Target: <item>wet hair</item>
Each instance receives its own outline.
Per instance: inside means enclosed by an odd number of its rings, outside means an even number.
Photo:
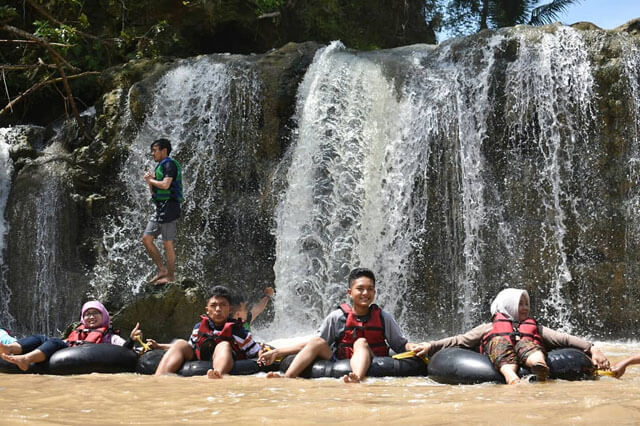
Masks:
[[[366,277],[371,279],[375,286],[375,277],[374,272],[367,268],[354,268],[349,274],[348,278],[348,282],[349,288],[351,288],[355,280],[362,277]]]
[[[231,294],[231,293],[227,287],[221,286],[216,286],[212,288],[208,298],[207,299],[207,305],[211,299],[215,297],[219,297],[224,298],[228,301],[229,305],[232,305],[234,303],[234,299]]]
[[[169,155],[170,154],[172,149],[171,144],[169,140],[164,138],[160,138],[151,143],[150,147],[151,149],[155,146],[157,146],[159,150],[166,149],[167,151],[167,155]]]

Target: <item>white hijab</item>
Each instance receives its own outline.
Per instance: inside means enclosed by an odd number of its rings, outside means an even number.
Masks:
[[[520,300],[523,294],[526,296],[527,300],[529,300],[528,291],[520,289],[508,288],[501,290],[491,304],[491,314],[492,316],[499,312],[511,319],[518,319],[519,315],[518,313]]]

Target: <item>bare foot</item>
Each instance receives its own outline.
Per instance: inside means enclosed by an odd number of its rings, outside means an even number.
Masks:
[[[9,355],[2,353],[4,354],[0,354],[0,357],[6,361],[13,364],[17,365],[20,370],[25,371],[29,370],[30,363],[28,359],[27,360],[25,355]]]
[[[211,379],[222,379],[222,374],[216,370],[210,369],[209,369],[207,373],[208,378]]]
[[[11,354],[10,346],[0,343],[0,354]]]
[[[155,285],[162,285],[171,283],[175,281],[174,277],[173,277],[166,276],[159,279],[155,282]]]
[[[535,365],[531,367],[531,371],[536,377],[539,382],[546,381],[550,371],[548,366],[544,363],[540,362],[535,364]]]
[[[266,377],[271,379],[272,378],[284,378],[277,372],[268,372],[266,376]]]
[[[360,377],[355,374],[356,373],[351,372],[347,375],[344,375],[343,378],[342,378],[345,383],[360,383],[361,381]]]
[[[166,277],[168,272],[167,269],[160,269],[155,276],[148,281],[149,284],[155,283],[157,281],[162,278]]]

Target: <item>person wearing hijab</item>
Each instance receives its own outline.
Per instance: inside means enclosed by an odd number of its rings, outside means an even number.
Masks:
[[[456,346],[477,350],[487,354],[494,365],[505,377],[507,384],[519,383],[519,379],[516,372],[519,365],[527,365],[542,381],[549,372],[545,359],[546,351],[556,348],[572,347],[581,350],[590,357],[595,367],[602,369],[610,369],[610,364],[605,355],[591,343],[580,338],[539,325],[529,314],[530,305],[527,290],[508,288],[501,291],[491,304],[492,322],[484,323],[463,334],[423,343],[426,354],[431,355],[444,348]]]
[[[132,348],[134,339],[141,335],[138,322],[130,334],[130,338],[126,340],[114,333],[110,326],[110,316],[103,304],[98,301],[89,301],[83,305],[80,318],[81,325],[75,329],[63,340],[58,338],[35,335],[23,338],[9,344],[0,344],[0,357],[6,361],[17,365],[21,370],[25,371],[29,369],[29,364],[43,362],[50,358],[55,352],[61,349],[86,343],[107,343]]]

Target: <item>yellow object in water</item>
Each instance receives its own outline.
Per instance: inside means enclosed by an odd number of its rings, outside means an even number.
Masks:
[[[603,370],[597,369],[594,374],[598,376],[604,376],[615,377],[615,373],[613,371],[609,370]]]
[[[417,357],[416,353],[413,351],[409,351],[405,352],[393,355],[392,358],[397,359],[404,359],[408,358]],[[421,356],[420,358],[427,364],[429,363],[429,359],[425,356]]]
[[[150,349],[149,345],[145,343],[141,340],[140,336],[136,336],[136,340],[140,343],[143,348],[143,353],[150,350]]]

